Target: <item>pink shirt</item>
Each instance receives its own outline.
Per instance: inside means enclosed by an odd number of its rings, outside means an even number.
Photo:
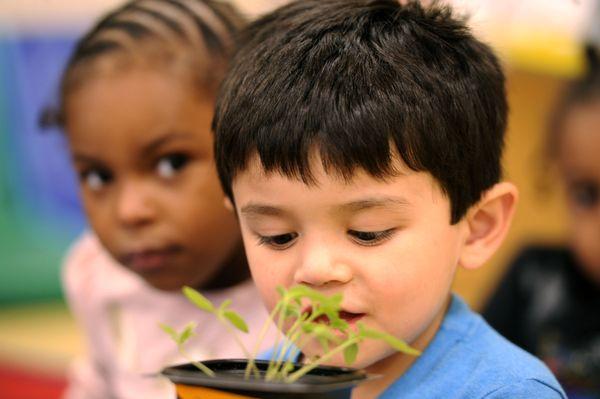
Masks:
[[[190,320],[197,323],[196,335],[186,344],[187,351],[194,360],[244,357],[242,350],[236,344],[233,338],[214,317],[196,308],[179,292],[165,292],[152,288],[139,277],[114,261],[104,250],[93,235],[85,234],[73,246],[64,265],[63,276],[64,289],[71,309],[84,333],[88,350],[85,356],[74,361],[70,371],[70,384],[65,399],[134,399],[175,398],[173,385],[163,377],[150,376],[170,364],[188,362],[179,354],[175,343],[159,328],[158,323],[165,323],[180,331]],[[254,336],[258,334],[268,315],[253,284],[250,280],[230,288],[202,293],[217,305],[228,298],[232,300],[231,308],[243,316],[249,326],[250,334],[239,333],[240,338],[251,352],[254,348]],[[275,332],[272,326],[269,336],[263,342],[261,351],[271,346]]]

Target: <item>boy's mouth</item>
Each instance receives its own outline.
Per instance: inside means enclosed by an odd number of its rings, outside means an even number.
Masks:
[[[348,323],[350,324],[354,324],[365,316],[365,314],[363,313],[355,313],[344,311],[340,311],[339,316]]]
[[[356,313],[340,310],[339,313],[339,317],[348,323],[348,324],[353,325],[365,316],[365,313]],[[328,315],[321,315],[314,319],[314,322],[319,323],[329,324],[330,322]],[[312,308],[308,308],[303,312],[308,314],[312,313]]]

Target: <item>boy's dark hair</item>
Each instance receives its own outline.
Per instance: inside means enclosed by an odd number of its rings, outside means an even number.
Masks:
[[[222,86],[213,124],[216,136],[215,151],[217,166],[225,193],[233,200],[231,184],[237,173],[243,170],[252,155],[258,154],[266,172],[276,171],[312,184],[309,162],[311,152],[316,149],[326,170],[350,180],[356,168],[362,168],[374,177],[384,179],[394,174],[392,158],[395,151],[412,170],[432,173],[452,204],[451,222],[456,223],[501,176],[501,157],[507,115],[504,76],[498,61],[490,48],[473,37],[463,20],[453,16],[450,9],[436,3],[427,7],[413,0],[403,4],[396,0],[300,0],[282,7],[252,23],[242,34],[241,47],[233,59],[229,73]]]
[[[599,50],[600,44],[588,43],[584,47],[584,52],[586,64],[586,68],[583,74],[569,83],[566,87],[556,104],[549,122],[549,134],[545,153],[547,163],[551,163],[556,158],[560,143],[561,136],[564,129],[564,123],[571,111],[576,107],[595,102],[600,100],[600,57]]]
[[[60,91],[60,104],[58,109],[49,108],[41,115],[40,122],[43,126],[64,125],[66,116],[64,104],[66,95],[75,87],[87,79],[98,62],[109,56],[121,57],[119,67],[127,68],[127,62],[145,62],[148,66],[159,67],[170,63],[181,62],[190,74],[196,89],[215,92],[225,72],[227,63],[234,48],[234,38],[245,23],[244,18],[229,4],[216,0],[130,0],[122,6],[109,13],[99,20],[91,30],[77,42],[63,73]]]

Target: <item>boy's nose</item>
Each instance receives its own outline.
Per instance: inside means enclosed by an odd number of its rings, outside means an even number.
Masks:
[[[143,184],[137,183],[125,183],[120,188],[115,209],[117,218],[120,223],[128,227],[133,227],[143,225],[152,221],[155,216],[155,210],[151,200],[151,196],[147,191]]]
[[[302,250],[301,259],[294,275],[294,279],[296,283],[317,287],[333,283],[341,284],[348,283],[352,278],[352,269],[344,257],[335,246],[322,242],[316,245],[306,245]]]

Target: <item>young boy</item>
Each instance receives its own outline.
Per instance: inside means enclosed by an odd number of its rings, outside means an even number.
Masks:
[[[278,296],[274,287],[304,284],[328,294],[343,293],[343,315],[352,326],[359,322],[402,339],[423,352],[419,358],[396,352],[380,341],[365,341],[354,366],[382,376],[357,386],[353,398],[485,398],[565,398],[561,387],[541,362],[504,340],[450,291],[456,268],[479,268],[502,243],[511,222],[518,194],[514,185],[501,181],[501,158],[507,111],[503,74],[494,53],[470,34],[463,21],[453,17],[447,8],[386,0],[302,0],[289,4],[254,22],[244,33],[241,46],[223,86],[213,125],[216,135],[216,161],[223,187],[238,215],[252,274],[267,306],[272,309]],[[304,350],[308,358],[318,354],[317,346]],[[345,365],[341,356],[330,364]]]

